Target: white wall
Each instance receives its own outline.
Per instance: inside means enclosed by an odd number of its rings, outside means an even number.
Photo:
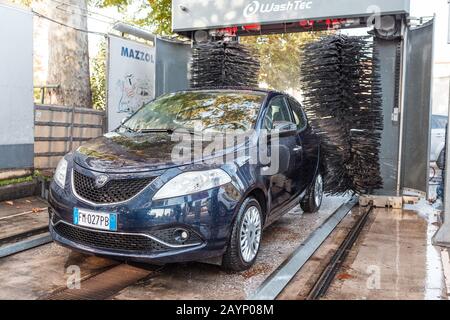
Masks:
[[[434,74],[433,97],[433,113],[447,115],[448,113],[449,94],[450,64],[450,46],[447,42],[448,36],[449,6],[447,0],[411,0],[411,16],[416,17],[436,15],[435,35],[434,62]]]
[[[9,6],[0,1],[0,128],[0,168],[16,168],[32,166],[33,156],[34,132],[33,87],[33,19],[31,12],[20,8]]]

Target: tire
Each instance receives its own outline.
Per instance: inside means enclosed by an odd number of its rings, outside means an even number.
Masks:
[[[252,197],[248,197],[241,205],[236,218],[233,224],[230,240],[222,261],[222,266],[226,269],[238,272],[248,270],[256,261],[259,251],[262,233],[263,219],[261,207],[258,201]],[[241,236],[245,233],[248,238],[247,247],[241,242]],[[259,224],[259,228],[254,226]],[[248,251],[244,249],[248,247]]]
[[[315,177],[313,184],[309,187],[305,196],[300,203],[301,207],[305,213],[314,213],[318,212],[321,206],[323,198],[323,179],[320,173]]]

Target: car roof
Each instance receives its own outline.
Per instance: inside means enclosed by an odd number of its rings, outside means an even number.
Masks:
[[[265,93],[266,94],[286,94],[275,90],[258,88],[250,87],[234,87],[230,86],[232,87],[212,87],[198,88],[190,89],[179,91],[180,92],[221,92],[221,91],[225,92],[229,91],[246,92]]]

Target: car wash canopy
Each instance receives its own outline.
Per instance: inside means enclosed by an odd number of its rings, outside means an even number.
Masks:
[[[325,30],[332,28],[352,28],[366,26],[368,20],[373,20],[380,15],[408,15],[410,10],[410,0],[344,0],[340,1],[320,0],[265,0],[243,1],[184,0],[173,0],[173,31],[190,36],[193,32],[201,30],[220,30],[232,32],[238,35],[253,34],[268,34],[272,33]],[[376,21],[368,21],[374,24]]]

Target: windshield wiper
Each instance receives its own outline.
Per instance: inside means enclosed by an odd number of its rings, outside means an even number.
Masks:
[[[177,127],[175,128],[157,129],[141,129],[136,132],[141,133],[167,133],[172,135],[176,130],[181,129],[183,130],[179,132],[181,133],[185,132],[191,135],[195,135],[198,133],[193,130],[190,130],[186,128],[181,127]]]
[[[123,128],[130,132],[135,133],[139,132],[138,131],[123,124],[121,124],[119,128]]]
[[[173,134],[175,130],[176,129],[167,128],[169,129],[141,129],[136,132],[143,133],[164,133]]]
[[[129,132],[146,134],[147,133],[167,133],[171,135],[179,128],[175,128],[159,129],[151,129],[153,128],[145,129],[139,129],[137,130],[124,125],[121,125],[121,127],[122,127],[129,131]],[[196,132],[192,130],[187,130],[186,132],[192,135],[196,135]]]
[[[166,133],[172,134],[174,131],[174,129],[138,129],[134,129],[123,124],[118,128],[123,128],[130,132],[135,133],[153,133],[168,132]]]

